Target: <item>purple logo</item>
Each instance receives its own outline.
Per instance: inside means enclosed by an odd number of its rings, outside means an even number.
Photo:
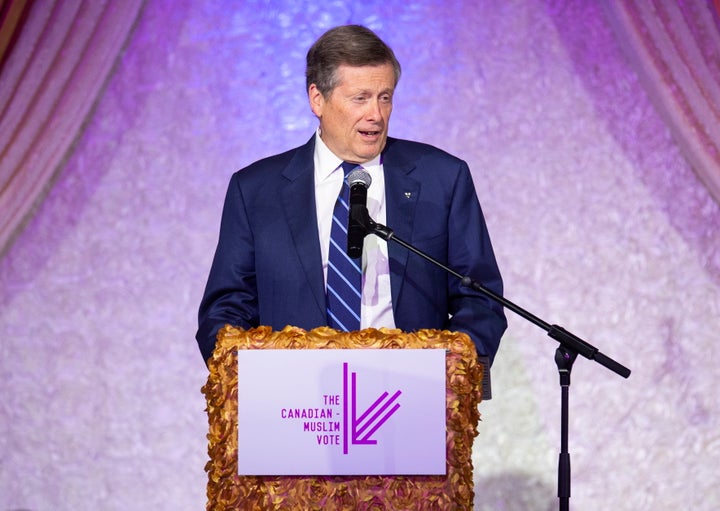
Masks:
[[[384,392],[364,411],[358,410],[357,397],[358,384],[356,371],[349,374],[348,362],[343,362],[343,454],[347,455],[349,451],[349,444],[358,445],[376,445],[378,441],[371,437],[400,407],[398,399],[402,392],[398,390],[390,397],[388,392]]]

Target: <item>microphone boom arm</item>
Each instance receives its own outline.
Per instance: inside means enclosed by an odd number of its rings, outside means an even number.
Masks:
[[[548,336],[557,341],[560,345],[571,353],[579,354],[588,359],[594,361],[624,378],[628,378],[631,373],[630,369],[601,353],[598,349],[574,334],[557,325],[552,325],[482,285],[470,277],[461,274],[396,236],[393,230],[386,226],[375,222],[370,217],[366,207],[352,209],[351,216],[366,230],[366,235],[372,233],[387,241],[391,241],[396,243],[425,259],[461,280],[462,285],[473,289],[483,294],[547,332]]]

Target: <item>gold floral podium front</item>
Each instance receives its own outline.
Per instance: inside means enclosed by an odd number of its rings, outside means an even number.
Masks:
[[[206,397],[209,423],[209,460],[205,468],[208,473],[207,511],[256,510],[340,511],[469,510],[473,508],[473,470],[471,453],[479,419],[478,405],[481,398],[482,365],[478,364],[474,346],[466,334],[427,329],[412,333],[386,329],[369,329],[346,333],[323,327],[308,331],[292,326],[277,332],[266,326],[244,331],[227,325],[219,333],[213,356],[209,362],[210,375],[202,391]],[[446,377],[447,473],[440,476],[238,476],[237,471],[238,438],[237,351],[242,349],[369,349],[441,348],[446,350]]]

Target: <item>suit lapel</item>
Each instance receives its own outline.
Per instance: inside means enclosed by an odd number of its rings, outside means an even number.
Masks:
[[[323,316],[326,314],[326,303],[316,216],[314,184],[314,166],[313,162],[314,146],[314,136],[304,145],[299,148],[282,174],[287,181],[280,193],[284,206],[286,221],[292,236],[295,250],[302,266],[308,282],[308,286]]]
[[[411,242],[413,233],[415,212],[420,191],[420,182],[412,177],[412,172],[415,168],[415,164],[402,151],[397,149],[396,140],[389,139],[383,155],[387,225],[397,237],[407,242]],[[405,272],[409,251],[396,243],[388,242],[388,250],[391,278],[391,290],[393,307],[396,312],[399,297],[405,277]]]
[[[286,220],[292,236],[295,250],[302,266],[312,294],[321,313],[326,315],[326,302],[315,206],[314,177],[314,135],[306,144],[298,149],[283,173],[286,183],[280,192],[280,196],[283,202]],[[420,191],[420,182],[411,176],[416,164],[397,146],[395,139],[389,139],[383,155],[387,227],[393,230],[396,236],[404,241],[412,242],[415,212]],[[405,276],[405,270],[409,253],[407,249],[390,241],[388,249],[391,278],[392,305],[396,309]]]

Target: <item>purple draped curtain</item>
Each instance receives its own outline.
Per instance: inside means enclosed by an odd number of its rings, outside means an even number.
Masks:
[[[720,31],[719,12],[720,0],[710,1],[653,0],[641,1],[606,0],[605,4],[609,20],[620,42],[657,109],[664,118],[688,161],[715,199],[720,203]]]
[[[142,0],[46,0],[39,2],[9,0],[1,3],[0,72],[0,254],[2,254],[49,189],[102,90],[140,12]]]

